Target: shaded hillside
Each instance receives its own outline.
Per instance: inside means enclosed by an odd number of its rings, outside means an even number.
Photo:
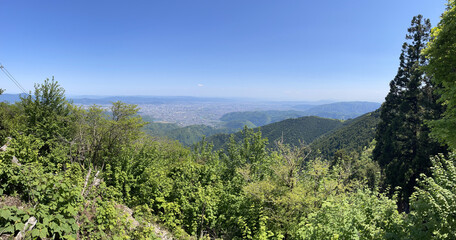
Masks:
[[[149,122],[148,124],[143,127],[144,132],[152,136],[157,137],[162,137],[167,136],[167,134],[171,131],[181,128],[181,127],[174,123],[169,123],[153,122]]]
[[[373,140],[375,135],[376,127],[380,120],[380,111],[378,110],[366,114],[354,119],[346,121],[342,126],[322,136],[311,143],[311,148],[314,153],[321,152],[321,156],[324,158],[331,158],[337,150],[344,149],[348,152],[354,151],[359,152]]]
[[[225,128],[233,130],[230,132],[234,132],[237,131],[241,129],[243,129],[244,126],[246,126],[249,128],[254,128],[258,126],[259,125],[256,125],[250,121],[248,120],[235,120],[227,122],[222,125]]]
[[[189,146],[198,142],[202,140],[203,136],[208,136],[220,133],[229,133],[231,130],[224,128],[223,129],[211,127],[206,125],[194,125],[183,127],[178,126],[177,124],[171,123],[162,123],[152,122],[143,127],[144,132],[152,136],[157,137],[165,137],[170,139],[177,140],[184,145]]]
[[[205,125],[190,125],[192,126],[188,126],[172,130],[167,133],[167,136],[172,139],[178,140],[181,143],[186,146],[189,146],[201,141],[204,136],[209,136],[220,133],[227,133],[230,131],[227,129],[221,129],[215,128]]]
[[[289,119],[266,125],[260,128],[254,128],[255,131],[261,130],[263,136],[269,139],[269,147],[273,147],[275,142],[283,137],[284,143],[292,145],[298,145],[300,141],[304,141],[305,143],[309,143],[320,136],[344,124],[340,120],[328,119],[311,116],[307,116],[295,119]],[[215,149],[223,148],[229,142],[230,134],[218,134],[208,138],[207,141],[213,143]],[[236,140],[241,139],[242,135],[240,131],[234,134]]]
[[[228,126],[232,124],[232,122],[250,122],[257,127],[280,121],[291,118],[296,118],[301,117],[307,115],[303,112],[290,110],[291,111],[285,111],[272,110],[268,111],[255,111],[237,112],[233,112],[225,114],[219,119],[224,122]]]

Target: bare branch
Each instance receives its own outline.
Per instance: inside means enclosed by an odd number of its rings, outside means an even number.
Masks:
[[[34,216],[30,217],[24,226],[23,230],[18,233],[14,239],[15,240],[20,240],[24,238],[26,233],[27,232],[32,230],[36,224],[37,222],[37,220]]]
[[[85,178],[85,181],[83,189],[81,193],[81,196],[84,196],[84,193],[88,183],[92,169],[93,168],[89,168],[89,170]]]

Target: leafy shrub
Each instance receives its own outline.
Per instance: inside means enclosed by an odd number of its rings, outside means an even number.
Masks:
[[[369,190],[360,190],[355,193],[333,197],[324,202],[321,208],[317,211],[312,213],[300,223],[300,227],[297,234],[300,239],[396,239],[400,238],[402,230],[403,216],[396,211],[396,202],[381,194],[378,194]]]
[[[410,234],[413,239],[456,239],[456,168],[454,164],[456,160],[456,154],[453,153],[447,158],[441,155],[431,158],[432,165],[432,177],[428,177],[423,174],[419,184],[411,198],[411,211],[409,217],[409,228]]]

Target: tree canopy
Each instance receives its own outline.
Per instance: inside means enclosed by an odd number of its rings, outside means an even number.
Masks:
[[[440,23],[432,31],[432,36],[427,48],[423,51],[429,62],[425,69],[426,73],[432,76],[436,87],[437,93],[440,94],[439,102],[443,104],[446,108],[442,118],[433,120],[431,124],[435,136],[454,150],[456,147],[456,86],[455,82],[456,76],[456,4],[454,0],[449,0],[446,11],[442,14]]]

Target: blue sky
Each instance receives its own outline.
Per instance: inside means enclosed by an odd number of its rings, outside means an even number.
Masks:
[[[33,85],[53,76],[65,88],[68,95],[148,95],[256,98],[274,100],[319,100],[324,99],[382,101],[389,90],[389,82],[396,74],[401,46],[412,17],[421,14],[430,19],[434,27],[445,8],[445,0],[336,0],[316,1],[294,0],[162,0],[122,1],[110,0],[46,1],[0,0],[0,61],[26,89],[33,90]],[[6,89],[8,93],[16,93],[20,90],[4,76],[0,74],[0,87]]]

